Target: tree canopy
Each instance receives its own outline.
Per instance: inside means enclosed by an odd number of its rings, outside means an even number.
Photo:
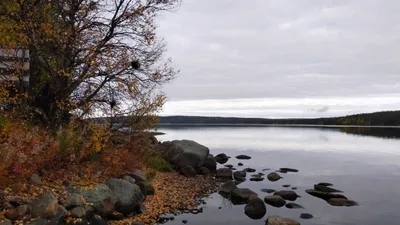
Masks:
[[[163,93],[159,92],[159,87],[174,78],[177,72],[173,67],[169,58],[165,57],[165,44],[162,39],[156,35],[156,17],[162,12],[176,9],[181,0],[1,0],[0,5],[0,49],[11,54],[16,49],[30,49],[30,75],[29,88],[23,91],[15,86],[11,87],[16,94],[11,95],[4,79],[0,93],[3,101],[7,101],[28,114],[36,117],[48,124],[58,125],[67,120],[72,113],[82,119],[90,115],[115,116],[130,115],[134,124],[139,126],[142,122],[140,118],[148,119],[161,108],[166,99]],[[21,71],[27,70],[16,59],[10,69],[12,76],[21,76]]]

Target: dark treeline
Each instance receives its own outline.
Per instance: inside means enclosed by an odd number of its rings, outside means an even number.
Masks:
[[[340,117],[326,118],[304,119],[275,119],[253,118],[220,117],[213,117],[191,116],[170,116],[160,117],[160,124],[239,124],[291,124],[298,125],[302,124],[313,125],[353,125],[376,126],[400,126],[400,111],[386,111],[384,112],[380,112],[359,114]]]

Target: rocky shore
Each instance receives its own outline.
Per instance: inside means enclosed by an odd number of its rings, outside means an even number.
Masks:
[[[60,185],[54,184],[49,181],[43,181],[41,176],[37,174],[32,175],[27,185],[35,191],[36,195],[15,195],[12,190],[6,189],[0,192],[1,204],[0,225],[23,224],[37,225],[88,224],[98,225],[107,224],[130,224],[134,225],[164,223],[174,219],[174,215],[181,213],[202,213],[202,202],[201,198],[217,191],[225,198],[229,199],[233,204],[243,204],[245,214],[252,219],[261,219],[266,215],[267,207],[285,207],[291,209],[304,208],[293,201],[301,197],[290,184],[284,184],[282,188],[292,188],[282,190],[264,189],[260,191],[270,194],[263,199],[256,192],[247,188],[241,188],[237,186],[248,178],[253,182],[263,182],[265,178],[270,182],[275,182],[281,179],[285,173],[295,173],[300,171],[292,168],[281,168],[273,172],[266,174],[269,168],[259,172],[251,168],[237,170],[233,165],[227,164],[230,157],[223,153],[213,156],[208,148],[191,140],[175,140],[161,143],[157,141],[153,141],[157,151],[173,168],[176,172],[158,173],[150,180],[142,170],[135,170],[104,179],[104,182],[87,184],[71,183],[66,179]],[[325,200],[331,206],[354,206],[358,204],[343,195],[341,191],[334,188],[328,183],[314,184],[314,188],[306,191],[309,195]],[[276,216],[269,216],[266,225],[293,225],[301,223],[293,219]],[[305,219],[312,219],[312,215],[308,213],[302,213],[298,218]],[[251,160],[250,156],[240,155],[235,157],[240,160]],[[240,162],[238,166],[244,166]]]

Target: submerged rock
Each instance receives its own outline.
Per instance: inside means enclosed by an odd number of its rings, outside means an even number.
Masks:
[[[290,188],[293,190],[297,190],[299,188],[295,187]]]
[[[256,170],[252,168],[246,168],[243,170],[249,173],[257,172],[256,171]]]
[[[327,201],[328,203],[329,204],[333,206],[344,206],[348,207],[353,206],[357,206],[358,204],[358,203],[352,200],[351,200],[344,198],[332,198]]]
[[[326,186],[333,186],[333,184],[324,182],[320,182],[322,183],[318,183],[317,185]]]
[[[261,189],[262,192],[269,193],[273,193],[277,191],[274,189]]]
[[[213,158],[215,159],[217,163],[222,164],[226,163],[229,159],[227,155],[223,153],[217,155]]]
[[[284,191],[279,191],[274,193],[274,195],[278,195],[287,200],[294,201],[299,197],[302,197],[298,195],[297,194],[297,193],[293,191],[287,190],[282,190]]]
[[[220,186],[219,191],[221,193],[227,195],[231,194],[232,191],[236,189],[237,189],[237,188],[236,184],[232,181],[229,181]]]
[[[263,181],[264,179],[264,178],[260,176],[258,176],[250,178],[250,181],[259,182]]]
[[[294,209],[305,208],[300,205],[295,203],[288,203],[284,206],[287,208],[292,209]]]
[[[251,190],[247,188],[237,188],[231,192],[231,199],[232,203],[237,204],[242,204],[246,203],[249,199],[249,198],[253,196],[256,197],[257,195],[256,193]]]
[[[238,166],[243,166],[243,163],[238,163]]]
[[[233,178],[233,171],[228,168],[219,168],[221,169],[217,169],[216,174],[216,178],[218,178],[224,180],[232,180]]]
[[[251,159],[251,157],[246,155],[239,155],[235,157],[238,159],[245,160]]]
[[[300,218],[303,219],[312,219],[313,217],[313,215],[308,213],[301,213]]]
[[[300,172],[296,169],[290,168],[281,168],[278,170],[285,173],[288,172]]]
[[[269,216],[265,224],[268,225],[299,225],[301,224],[297,221],[292,219],[284,218],[277,216]]]
[[[336,192],[342,193],[343,191],[332,188],[328,186],[320,185],[314,185],[314,189],[318,191],[333,193]]]
[[[272,206],[277,207],[279,208],[284,206],[286,203],[285,198],[284,200],[281,196],[277,195],[273,195],[271,196],[267,196],[264,198],[264,202]]]
[[[267,177],[269,181],[277,181],[282,178],[279,174],[275,172],[271,172]]]
[[[263,218],[266,213],[267,210],[265,205],[263,201],[260,198],[256,197],[251,197],[245,207],[245,214],[250,218],[255,220]]]
[[[315,197],[320,198],[327,201],[332,198],[342,198],[347,199],[344,195],[331,193],[327,192],[323,192],[312,189],[309,189],[305,192]]]
[[[224,167],[231,168],[233,168],[233,165],[229,164],[225,165],[224,166]]]
[[[290,184],[285,184],[283,185],[282,186],[282,187],[286,187],[287,188],[291,186]]]

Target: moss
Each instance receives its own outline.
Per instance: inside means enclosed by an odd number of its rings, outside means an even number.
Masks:
[[[150,180],[154,179],[157,173],[155,170],[151,170],[147,172],[146,171],[145,177],[149,180]]]
[[[172,167],[171,166],[162,156],[158,155],[153,155],[155,156],[150,156],[147,161],[148,166],[151,168],[161,172],[168,172],[172,171]]]

